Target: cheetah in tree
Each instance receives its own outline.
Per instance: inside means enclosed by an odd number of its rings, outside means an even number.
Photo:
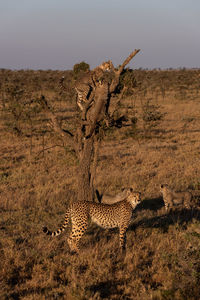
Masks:
[[[75,89],[77,93],[77,104],[82,112],[84,108],[83,105],[84,103],[88,102],[89,98],[90,98],[92,102],[93,98],[91,96],[92,91],[96,88],[96,83],[101,82],[101,78],[103,78],[104,72],[110,72],[114,70],[114,67],[111,61],[107,61],[100,64],[102,65],[97,66],[94,70],[85,72],[80,76],[75,83]]]
[[[119,227],[119,240],[121,251],[125,250],[126,242],[126,232],[130,222],[132,214],[132,210],[136,208],[137,204],[141,202],[141,194],[138,192],[134,192],[129,196],[124,200],[119,202],[111,205],[91,202],[89,201],[80,201],[72,203],[67,210],[64,224],[57,230],[53,232],[49,231],[46,226],[43,229],[44,233],[51,236],[56,236],[61,234],[69,224],[70,218],[72,225],[72,230],[70,235],[68,238],[68,242],[71,252],[79,252],[79,242],[81,238],[86,231],[89,224],[89,218],[91,221],[104,228],[112,228]]]

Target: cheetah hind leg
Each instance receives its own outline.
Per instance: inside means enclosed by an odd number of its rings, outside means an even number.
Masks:
[[[88,225],[86,221],[84,224],[82,222],[82,226],[79,227],[82,229],[76,229],[72,227],[72,231],[70,235],[67,240],[70,250],[73,253],[79,253],[79,244],[80,240],[84,234],[87,229]]]

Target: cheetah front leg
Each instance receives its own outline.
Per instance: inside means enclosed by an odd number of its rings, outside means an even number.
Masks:
[[[166,212],[169,212],[170,210],[170,205],[168,203],[164,203],[165,208]]]
[[[73,237],[72,233],[71,233],[67,240],[70,250],[71,253],[77,253],[79,252],[79,248],[75,238]]]
[[[122,226],[120,227],[119,236],[119,240],[121,252],[124,253],[126,249],[126,236],[127,226]]]

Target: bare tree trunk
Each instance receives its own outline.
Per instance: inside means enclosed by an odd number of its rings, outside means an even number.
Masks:
[[[74,149],[79,160],[79,165],[77,169],[77,196],[78,200],[85,200],[94,201],[94,182],[97,163],[99,148],[99,144],[98,133],[101,126],[101,122],[106,119],[108,113],[111,95],[114,93],[119,83],[119,78],[124,68],[130,61],[140,50],[134,50],[128,57],[117,71],[114,71],[114,77],[111,83],[106,79],[106,75],[101,81],[95,80],[95,87],[88,101],[85,105],[84,113],[82,113],[82,121],[77,125],[76,123],[76,134],[72,134],[70,131],[62,129],[52,109],[43,95],[40,100],[40,101],[49,118],[51,121],[51,126],[58,135],[60,136],[64,143],[70,143]]]
[[[86,200],[93,201],[94,197],[93,185],[92,187],[91,184],[91,168],[93,160],[94,154],[94,139],[93,137],[90,139],[85,140],[81,158],[80,163],[78,167],[78,178],[77,176],[78,181],[78,185],[77,196],[78,200]]]
[[[106,106],[108,100],[109,94],[108,83],[105,82],[105,83],[99,85],[96,89],[93,107],[89,110],[88,109],[88,114],[86,114],[87,118],[89,121],[89,125],[86,131],[86,139],[90,138],[93,134],[95,130],[98,121],[99,122],[105,116]]]

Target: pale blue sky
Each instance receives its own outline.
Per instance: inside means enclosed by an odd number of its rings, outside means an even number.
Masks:
[[[136,56],[130,66],[136,68],[159,68],[200,67],[200,0],[81,0],[0,0],[0,68],[23,69],[72,69],[74,64],[85,60],[92,68],[106,60],[111,59],[115,65],[119,64],[136,48],[140,48],[141,52]]]

